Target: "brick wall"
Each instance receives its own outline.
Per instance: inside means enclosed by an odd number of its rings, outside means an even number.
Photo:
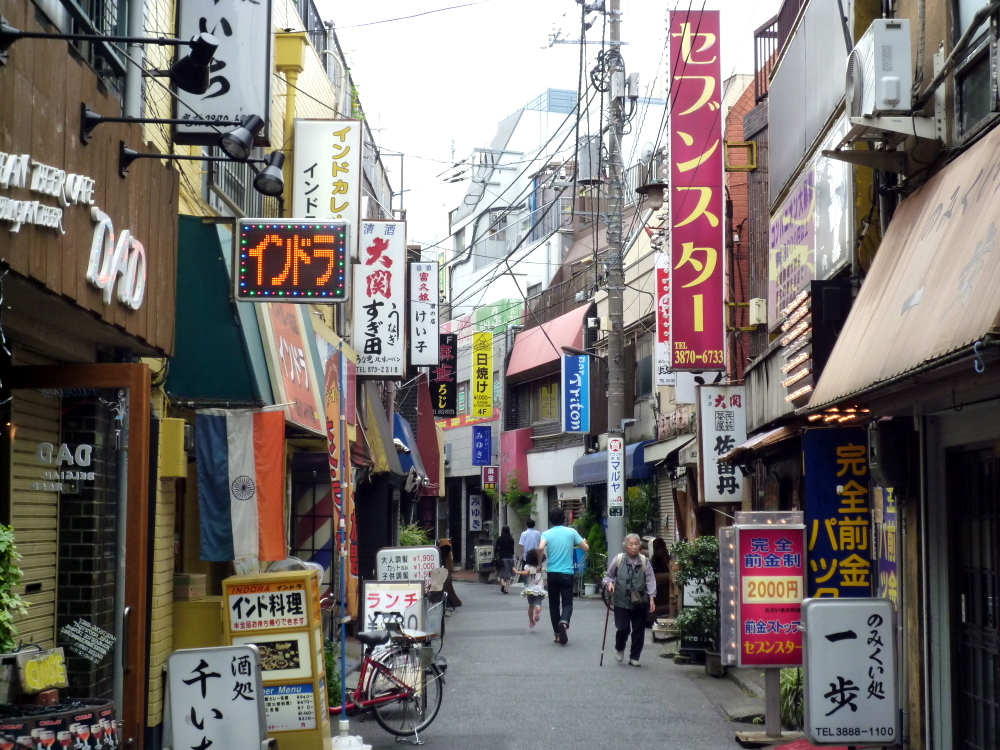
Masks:
[[[728,223],[726,240],[730,249],[727,258],[727,303],[745,303],[750,300],[749,275],[749,171],[726,172],[727,196],[731,203],[732,213]],[[742,304],[730,308],[728,328],[733,328],[727,332],[727,373],[732,382],[742,382],[750,351],[749,333],[737,329],[749,326],[748,307]],[[727,115],[725,140],[730,143],[745,141],[743,122],[745,117],[755,106],[754,85],[752,80]],[[745,151],[732,150],[730,157],[732,163],[745,163]]]

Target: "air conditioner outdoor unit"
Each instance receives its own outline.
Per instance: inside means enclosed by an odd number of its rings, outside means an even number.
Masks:
[[[848,57],[846,84],[846,99],[850,117],[875,117],[886,114],[908,114],[912,108],[912,66],[910,44],[910,27],[908,19],[876,19],[866,31]]]
[[[754,326],[767,324],[767,301],[762,298],[752,298],[749,302],[749,324]]]
[[[600,319],[596,317],[587,317],[587,329],[599,329]]]

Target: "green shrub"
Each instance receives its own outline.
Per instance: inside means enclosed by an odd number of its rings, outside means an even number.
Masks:
[[[328,702],[328,706],[339,706],[341,699],[341,688],[339,656],[339,645],[336,641],[326,640],[324,647],[324,657],[327,682]]]
[[[13,527],[0,525],[0,653],[9,653],[17,646],[16,637],[19,631],[14,623],[15,614],[26,614],[28,605],[13,589],[20,585],[23,573],[17,563],[22,557],[16,550]]]
[[[417,524],[401,525],[399,531],[399,544],[404,547],[425,546],[433,545],[429,537],[428,532],[421,526]]]

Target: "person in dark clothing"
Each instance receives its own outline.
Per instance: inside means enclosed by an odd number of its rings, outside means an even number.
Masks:
[[[615,641],[616,661],[622,664],[625,655],[624,650],[631,630],[631,643],[628,664],[634,667],[641,667],[640,658],[645,636],[646,614],[655,610],[656,582],[652,566],[647,558],[640,553],[641,541],[637,534],[628,534],[625,539],[625,552],[618,555],[611,561],[603,583],[611,595],[614,608],[616,635]]]
[[[447,594],[447,606],[453,610],[457,607],[463,604],[455,591],[452,576],[454,568],[451,539],[444,538],[439,540],[438,543],[442,560],[442,565],[448,572],[448,576],[443,589]]]
[[[513,574],[513,562],[515,546],[515,542],[508,526],[503,526],[494,548],[494,558],[497,562],[496,566],[497,574],[503,594],[507,594]]]

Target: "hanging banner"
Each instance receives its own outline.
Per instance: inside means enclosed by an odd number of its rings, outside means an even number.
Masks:
[[[414,366],[433,366],[439,364],[439,334],[438,263],[410,263],[410,297],[409,301],[410,339],[410,364]]]
[[[802,437],[805,480],[805,517],[808,534],[808,550],[809,562],[807,594],[810,598],[833,597],[838,598],[869,597],[873,595],[873,562],[870,542],[871,532],[870,476],[868,468],[868,437],[866,427],[807,428]]]
[[[491,426],[473,426],[472,465],[477,466],[485,466],[491,464],[492,450],[492,430]]]
[[[590,433],[590,356],[582,356],[564,355],[562,359],[562,374],[561,387],[563,395],[561,418],[563,432]]]
[[[626,489],[625,470],[625,454],[624,439],[619,437],[609,437],[608,442],[607,498],[608,506],[608,517],[624,517],[624,498]]]
[[[324,435],[324,419],[321,413],[321,385],[317,380],[317,374],[307,336],[313,336],[311,324],[307,325],[301,306],[265,303],[257,306],[258,317],[262,327],[266,358],[270,373],[272,386],[277,403],[283,404],[287,421],[318,435]]]
[[[471,417],[476,418],[483,418],[491,416],[493,412],[493,332],[474,332],[472,336],[472,352],[473,362],[472,372]]]
[[[401,320],[404,312],[406,224],[402,221],[365,221],[361,227],[361,262],[354,266],[353,307],[353,343],[358,353],[357,376],[382,379],[402,379],[405,368],[405,338]]]
[[[431,369],[432,375],[430,386],[434,417],[455,417],[457,413],[457,384],[456,380],[457,350],[457,334],[443,333],[439,335],[439,364]]]
[[[743,478],[735,464],[717,462],[718,458],[746,441],[745,400],[744,386],[724,385],[706,385],[698,387],[698,433],[700,441],[700,467],[701,497],[704,502],[740,503],[743,499]]]
[[[177,38],[188,40],[203,32],[213,34],[219,45],[212,58],[210,69],[210,86],[204,94],[197,94],[175,89],[175,115],[177,119],[239,122],[248,115],[256,115],[262,118],[264,124],[255,141],[255,145],[270,145],[270,117],[272,61],[272,5],[270,1],[246,2],[239,0],[217,0],[208,5],[200,0],[179,0],[177,7]],[[222,133],[232,130],[233,126],[180,124],[175,127],[174,141],[178,143],[216,146]],[[182,45],[178,55],[185,55],[190,50]]]
[[[654,373],[655,381],[658,386],[671,386],[676,385],[676,376],[671,370],[670,301],[670,255],[661,253],[656,256],[655,275],[656,315],[656,336],[654,344]]]
[[[670,103],[670,143],[671,165],[670,194],[671,292],[670,314],[671,364],[672,370],[701,371],[721,368],[724,363],[725,336],[724,293],[724,217],[720,22],[718,11],[671,11],[669,24],[670,56],[676,63],[671,80]]]
[[[805,585],[805,530],[801,525],[778,526],[737,526],[739,597],[737,624],[739,636],[739,666],[756,666],[772,668],[801,666],[802,662],[801,604]]]

